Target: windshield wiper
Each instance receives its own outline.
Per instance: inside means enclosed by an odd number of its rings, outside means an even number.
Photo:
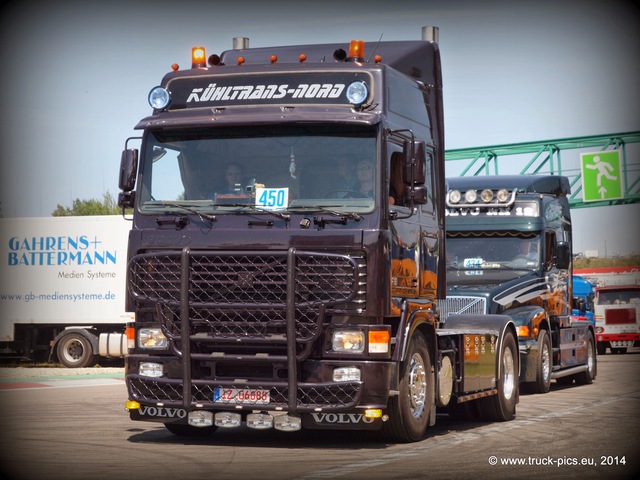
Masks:
[[[301,206],[290,208],[290,211],[296,211],[300,210],[305,211],[319,212],[328,214],[339,217],[344,217],[351,220],[358,221],[362,220],[362,216],[354,212],[341,212],[334,210],[328,209],[327,207],[314,205],[310,205],[308,206]],[[324,223],[327,223],[326,219]]]
[[[217,220],[215,215],[200,211],[195,208],[181,204],[181,203],[161,201],[153,201],[144,203],[144,207],[167,207],[176,208],[181,210],[198,216],[202,221],[207,221],[211,224]],[[168,223],[176,223],[177,229],[185,226],[187,222],[181,222],[175,221],[167,222],[160,219],[156,219],[157,224]],[[200,201],[199,200],[198,205],[207,205],[213,206],[212,200],[207,203]],[[164,211],[164,213],[169,214],[173,212]]]

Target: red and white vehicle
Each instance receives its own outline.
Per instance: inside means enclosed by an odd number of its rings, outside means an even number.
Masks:
[[[640,285],[618,285],[600,286],[596,288],[595,311],[597,349],[599,354],[604,354],[608,346],[612,353],[626,353],[628,347],[640,347]]]

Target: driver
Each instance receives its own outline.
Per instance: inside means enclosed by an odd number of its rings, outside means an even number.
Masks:
[[[357,181],[354,185],[353,190],[361,193],[363,197],[375,198],[375,177],[373,163],[367,159],[360,159],[356,165],[356,173]],[[389,199],[389,205],[395,205],[397,195],[393,186],[390,186]]]
[[[529,240],[520,239],[518,242],[518,252],[513,260],[518,261],[537,262],[538,259],[537,244],[536,242]]]

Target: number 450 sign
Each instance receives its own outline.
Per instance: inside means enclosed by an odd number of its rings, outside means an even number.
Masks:
[[[258,206],[267,209],[282,209],[288,207],[288,200],[289,188],[256,188],[256,206]]]

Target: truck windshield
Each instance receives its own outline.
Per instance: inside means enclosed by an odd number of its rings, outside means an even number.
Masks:
[[[526,269],[535,269],[539,266],[540,236],[525,237],[519,236],[456,236],[447,238],[446,248],[447,258],[447,268],[451,270],[462,269],[469,269],[474,270],[503,268]]]
[[[620,287],[620,288],[598,291],[597,296],[597,303],[600,305],[610,305],[627,304],[631,303],[640,304],[640,287]]]
[[[329,209],[342,212],[366,212],[373,209],[378,181],[376,165],[376,129],[368,127],[305,125],[233,127],[148,132],[145,139],[140,196],[140,208],[142,212],[156,213],[160,210],[183,212],[185,207],[221,213],[236,213],[245,209],[254,213],[266,210],[298,210]]]

